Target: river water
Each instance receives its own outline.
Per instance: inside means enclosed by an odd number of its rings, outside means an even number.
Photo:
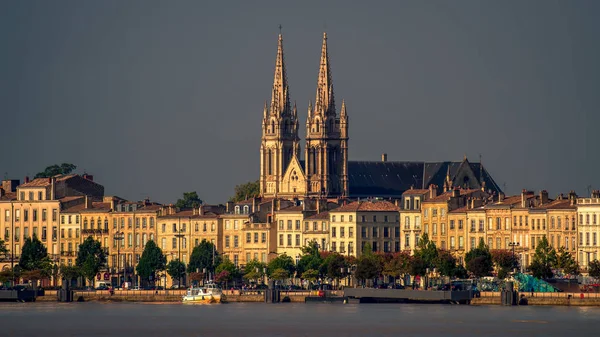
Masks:
[[[515,307],[424,304],[324,304],[284,303],[280,304],[240,303],[205,305],[187,305],[168,303],[112,303],[89,302],[85,303],[0,303],[0,336],[42,336],[46,337],[83,336],[139,336],[143,337],[232,336],[425,336],[552,336],[571,337],[595,334],[600,324],[600,307],[555,307],[537,306]]]

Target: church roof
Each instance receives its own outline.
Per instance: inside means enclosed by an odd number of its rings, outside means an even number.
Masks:
[[[367,197],[371,196],[388,197],[398,197],[412,187],[425,189],[432,184],[442,188],[448,174],[453,180],[461,170],[470,170],[478,182],[471,182],[467,188],[479,188],[481,181],[485,182],[486,189],[498,193],[502,191],[484,167],[479,163],[470,163],[466,160],[459,162],[405,162],[361,161],[348,161],[348,170],[349,192],[351,197]],[[462,182],[453,181],[455,186],[460,186]]]

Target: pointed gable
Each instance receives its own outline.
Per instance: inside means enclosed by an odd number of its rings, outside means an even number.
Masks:
[[[294,154],[283,177],[280,192],[281,194],[292,195],[304,195],[306,192],[306,180],[303,168],[300,161],[298,159]]]

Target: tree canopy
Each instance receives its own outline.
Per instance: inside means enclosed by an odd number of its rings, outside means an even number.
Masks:
[[[81,276],[81,272],[79,268],[75,265],[71,266],[65,265],[61,265],[60,268],[60,275],[64,278],[69,281],[80,276]]]
[[[589,276],[590,276],[596,279],[600,279],[600,261],[596,260],[594,260],[589,263],[588,268]]]
[[[177,207],[181,209],[190,208],[196,208],[200,206],[203,202],[202,201],[199,197],[196,191],[192,191],[194,192],[184,192],[183,195],[183,199],[178,199],[175,205]]]
[[[144,250],[137,266],[136,270],[141,279],[145,281],[154,281],[156,278],[156,273],[159,271],[165,270],[166,266],[166,258],[163,253],[161,249],[156,244],[153,240],[149,240],[146,244]]]
[[[408,252],[397,252],[384,264],[383,269],[383,274],[391,277],[398,278],[410,273],[411,269],[412,258]]]
[[[166,266],[167,273],[170,275],[173,281],[178,280],[179,280],[185,275],[186,269],[185,264],[177,259],[174,259],[169,262]]]
[[[445,250],[440,250],[437,254],[436,258],[434,262],[435,267],[439,273],[439,274],[443,276],[454,277],[458,274],[457,263],[456,259],[449,251]]]
[[[488,247],[481,238],[478,247],[472,249],[466,254],[465,259],[466,264],[467,268],[466,269],[477,277],[482,277],[490,275],[493,269],[493,263],[491,254]]]
[[[221,263],[222,259],[215,246],[210,242],[205,239],[203,239],[198,246],[194,247],[194,248],[190,257],[190,261],[188,265],[188,270],[192,272],[203,272],[206,267],[206,272],[214,272],[217,266]],[[213,252],[214,254],[214,265],[213,262]]]
[[[499,249],[491,251],[492,259],[493,263],[495,264],[498,271],[498,278],[502,279],[506,278],[513,269],[518,268],[519,263],[517,258],[511,251],[503,249]]]
[[[303,275],[306,271],[311,270],[317,271],[318,273],[323,263],[323,260],[320,254],[318,246],[316,242],[312,241],[307,246],[302,248],[303,254],[299,261],[297,265],[297,271],[299,275]]]
[[[292,258],[284,253],[284,254],[278,256],[274,259],[269,262],[268,267],[268,273],[271,278],[276,269],[282,269],[286,271],[290,276],[294,272],[295,268],[294,262]]]
[[[580,271],[579,264],[576,262],[571,253],[568,252],[564,247],[560,247],[557,253],[556,260],[555,268],[562,270],[564,274],[568,274],[574,276],[579,275]]]
[[[59,165],[53,165],[46,167],[44,171],[38,173],[33,177],[36,178],[45,178],[52,177],[58,175],[65,175],[70,173],[75,170],[78,166],[68,163],[63,163]]]
[[[429,240],[427,233],[425,232],[419,241],[415,250],[414,255],[420,258],[423,262],[425,268],[433,269],[435,266],[438,254],[437,248],[434,242]]]
[[[251,280],[258,280],[264,277],[265,273],[264,272],[265,267],[266,269],[266,264],[255,259],[254,260],[248,261],[245,266],[245,273],[243,277],[246,279]]]
[[[0,240],[0,258],[3,258],[7,256],[9,252],[8,247],[7,249],[6,242],[4,240]]]
[[[552,278],[554,274],[551,267],[555,266],[557,259],[556,252],[553,247],[550,246],[546,237],[544,235],[539,242],[536,248],[535,253],[532,259],[532,262],[529,267],[531,271],[533,276],[541,279]]]
[[[99,271],[101,267],[105,265],[106,261],[106,254],[99,241],[95,240],[90,236],[79,246],[78,255],[76,261],[76,265],[79,269],[82,275],[93,284],[93,280],[95,276]]]
[[[256,197],[260,195],[260,184],[258,180],[254,181],[239,185],[235,185],[235,194],[228,200],[232,202],[237,202],[245,200],[249,198]]]
[[[38,270],[43,271],[46,276],[50,275],[51,267],[51,261],[48,256],[47,249],[39,239],[34,235],[33,237],[25,239],[20,258],[19,263],[20,266],[23,270],[28,272]]]
[[[363,248],[363,252],[361,256],[357,259],[357,264],[355,272],[355,276],[357,279],[365,281],[365,280],[372,279],[380,275],[382,270],[382,266],[380,266],[380,260],[373,254],[371,246],[369,243],[366,243]]]

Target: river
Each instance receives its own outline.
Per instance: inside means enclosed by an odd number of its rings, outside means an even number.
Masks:
[[[145,337],[240,336],[417,336],[425,337],[432,336],[575,336],[595,334],[600,324],[600,307],[561,307],[539,306],[513,307],[424,304],[325,304],[284,303],[280,304],[238,303],[207,305],[187,305],[167,303],[114,303],[88,302],[84,303],[0,303],[0,336],[42,336],[46,337],[81,336],[141,336]]]

